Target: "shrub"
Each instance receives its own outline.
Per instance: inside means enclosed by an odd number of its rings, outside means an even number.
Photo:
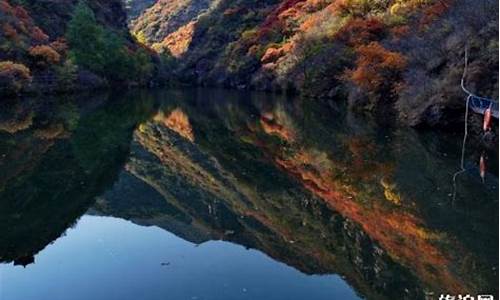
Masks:
[[[252,29],[246,30],[241,33],[241,38],[242,42],[246,42],[251,43],[255,42],[258,36],[258,30],[254,28]]]
[[[2,61],[0,64],[0,94],[15,94],[19,92],[26,86],[31,82],[31,76],[29,68],[22,64],[15,63],[11,61]]]
[[[4,36],[8,39],[13,40],[17,40],[18,36],[18,34],[15,28],[14,27],[7,23],[6,23],[2,25],[2,32]]]
[[[152,62],[150,53],[148,53],[146,49],[138,48],[133,54],[131,58],[133,62],[133,73],[132,75],[136,78],[131,78],[138,81],[142,81],[151,77],[154,69],[154,66]]]
[[[407,36],[411,31],[410,26],[406,25],[401,25],[403,26],[398,26],[391,29],[391,33],[394,38],[397,39]]]
[[[398,52],[393,52],[386,49],[377,42],[371,42],[370,44],[361,46],[356,49],[358,56],[356,63],[356,68],[347,72],[349,80],[368,91],[378,91],[387,85],[394,86],[391,82],[396,84],[399,76],[400,76],[406,65],[406,58]]]
[[[0,2],[0,11],[6,14],[12,14],[13,9],[12,7],[7,1],[3,0],[1,1]]]
[[[272,48],[268,48],[264,54],[261,59],[261,63],[266,64],[266,63],[275,62],[282,56],[285,54],[282,48],[276,48],[270,47]]]
[[[31,20],[31,19],[27,11],[21,6],[16,6],[14,9],[13,13],[17,18],[21,20],[25,23],[29,23]]]
[[[35,60],[39,66],[44,66],[56,64],[60,62],[61,58],[60,54],[54,50],[54,49],[49,46],[45,45],[41,45],[39,46],[35,46],[31,48],[30,47],[29,53]]]
[[[43,32],[40,28],[35,26],[32,30],[31,34],[31,38],[32,38],[34,42],[39,43],[43,43],[49,40],[49,36]]]
[[[423,16],[420,22],[421,22],[421,26],[426,26],[430,25],[433,21],[446,12],[450,7],[453,1],[449,0],[440,0],[426,8],[424,11]]]
[[[338,0],[335,4],[335,10],[337,14],[341,16],[364,17],[370,14],[378,13],[383,12],[387,9],[390,1],[378,0]]]
[[[147,38],[143,31],[136,31],[138,32],[134,32],[133,35],[137,42],[141,44],[146,45],[148,42]]]
[[[78,69],[71,59],[67,59],[62,65],[57,67],[56,70],[58,81],[59,88],[62,90],[70,90],[73,86],[77,78],[77,73]]]
[[[69,24],[66,37],[70,46],[70,57],[77,65],[107,78],[112,81],[120,81],[141,80],[143,76],[149,76],[152,70],[151,56],[143,49],[136,50],[127,48],[127,40],[114,32],[107,30],[98,23],[92,10],[86,5],[84,1],[80,1]]]
[[[105,53],[103,37],[104,39],[104,31],[102,27],[98,25],[93,11],[81,0],[75,9],[72,20],[69,23],[66,37],[71,49],[70,54],[75,63],[94,72],[102,73],[104,63],[103,56]]]
[[[350,20],[337,32],[336,37],[339,40],[352,47],[353,46],[365,44],[370,42],[376,40],[380,39],[384,35],[385,27],[383,22],[377,18],[373,17],[368,18],[354,18]]]
[[[68,46],[65,38],[59,38],[51,43],[50,42],[50,47],[60,54],[65,56],[68,50]]]

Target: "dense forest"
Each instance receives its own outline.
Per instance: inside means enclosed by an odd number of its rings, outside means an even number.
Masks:
[[[414,126],[454,127],[462,120],[465,101],[459,84],[463,69],[465,48],[469,50],[470,66],[467,78],[468,88],[483,96],[498,99],[498,2],[491,0],[272,0],[259,1],[239,0],[138,0],[114,1],[91,0],[38,1],[28,0],[1,0],[0,5],[0,87],[2,95],[35,92],[61,92],[116,85],[132,86],[166,84],[186,84],[301,94],[313,99],[347,99],[351,109],[361,112],[385,112],[389,109],[405,123]]]
[[[142,85],[161,77],[160,71],[161,63],[155,53],[147,47],[135,42],[127,31],[126,14],[120,1],[0,1],[0,90],[2,94],[11,95],[26,92],[38,92],[51,93],[107,87],[118,84],[125,84],[129,86]]]

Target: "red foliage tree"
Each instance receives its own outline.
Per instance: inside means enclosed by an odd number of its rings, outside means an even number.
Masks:
[[[6,23],[2,25],[2,32],[5,37],[12,40],[17,40],[18,34],[16,30],[13,26],[8,23]]]
[[[424,27],[428,25],[435,20],[449,9],[453,1],[454,0],[439,0],[435,2],[435,3],[424,9],[423,15],[420,21],[420,27]]]
[[[352,47],[362,45],[368,43],[372,41],[381,39],[384,34],[385,30],[385,26],[383,22],[377,18],[372,17],[367,19],[363,18],[355,18],[350,20],[338,31],[336,35],[336,39],[342,41],[347,45]]]
[[[68,50],[68,46],[67,42],[65,38],[59,38],[51,43],[50,42],[50,47],[60,54],[65,56]]]
[[[42,31],[39,27],[35,26],[32,30],[30,36],[31,34],[31,37],[35,43],[44,43],[48,41],[49,37],[49,36]]]
[[[259,38],[267,37],[266,36],[274,31],[281,31],[282,23],[281,25],[280,15],[286,11],[292,8],[299,3],[306,1],[307,0],[286,0],[276,9],[270,13],[261,26],[259,32]]]
[[[4,13],[9,15],[12,14],[13,10],[12,6],[6,1],[4,0],[2,1],[0,0],[0,11]]]
[[[392,28],[391,31],[392,36],[396,39],[399,39],[406,36],[411,32],[410,30],[410,26],[406,25],[401,25],[403,26],[397,26]]]
[[[24,23],[26,24],[30,24],[31,22],[31,18],[26,10],[21,6],[16,6],[13,11],[14,16],[15,16]]]

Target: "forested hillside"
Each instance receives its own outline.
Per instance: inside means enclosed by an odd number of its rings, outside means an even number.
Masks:
[[[467,81],[468,88],[479,95],[498,99],[498,3],[493,0],[242,0],[84,0],[43,1],[27,0],[0,0],[0,89],[3,94],[16,94],[27,91],[50,92],[108,86],[118,84],[133,86],[174,81],[188,84],[281,92],[297,92],[312,98],[335,99],[348,99],[350,108],[357,111],[384,112],[393,110],[392,114],[412,126],[456,126],[462,119],[465,98],[459,84],[463,69],[465,48],[469,48],[470,66]]]
[[[114,84],[124,84],[128,85],[139,84],[150,80],[155,74],[153,61],[156,55],[145,47],[136,43],[128,32],[126,16],[120,0],[105,1],[101,0],[83,1],[70,0],[58,1],[12,0],[1,0],[0,8],[0,94],[11,95],[23,92],[59,92],[104,87]]]
[[[196,21],[200,15],[206,12],[211,8],[212,4],[217,3],[217,1],[211,0],[182,0],[178,1],[164,0],[158,0],[155,4],[148,8],[138,17],[131,21],[131,32],[142,42],[151,45],[157,50],[162,51],[163,45],[163,41],[166,37],[182,28]],[[173,52],[182,45],[188,46],[189,44],[187,40],[178,39],[179,44],[175,46],[172,42],[170,48]]]
[[[158,51],[171,53],[177,60],[176,76],[182,81],[197,84],[272,91],[299,91],[313,97],[329,98],[348,97],[351,107],[356,110],[372,110],[380,108],[395,108],[400,118],[412,125],[449,125],[459,120],[464,106],[463,94],[458,84],[463,70],[464,49],[469,46],[471,65],[468,81],[471,89],[484,96],[498,98],[498,2],[491,0],[269,0],[260,1],[238,0],[194,0],[166,1],[157,2],[134,21],[131,27],[135,36]]]

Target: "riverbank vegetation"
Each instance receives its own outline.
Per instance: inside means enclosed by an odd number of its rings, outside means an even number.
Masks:
[[[104,1],[97,0],[48,2],[25,0],[0,0],[0,90],[5,94],[17,94],[25,92],[55,92],[114,86],[142,86],[176,81],[185,84],[259,90],[272,92],[299,93],[313,99],[348,99],[350,109],[360,112],[389,112],[411,126],[454,127],[463,120],[464,96],[459,86],[465,49],[469,49],[470,66],[467,81],[468,87],[479,95],[498,99],[498,3],[492,0],[281,0],[250,1],[246,0]]]
[[[469,46],[471,67],[467,82],[480,94],[497,99],[498,95],[498,3],[490,0],[383,0],[377,1],[355,0],[269,0],[256,2],[243,0],[231,1],[205,1],[186,0],[170,2],[160,0],[131,23],[132,32],[157,51],[171,53],[177,60],[175,74],[178,79],[190,84],[282,92],[299,92],[309,97],[327,99],[348,98],[351,108],[358,111],[371,111],[393,109],[400,120],[415,126],[453,126],[462,119],[464,98],[459,85],[465,48]]]

